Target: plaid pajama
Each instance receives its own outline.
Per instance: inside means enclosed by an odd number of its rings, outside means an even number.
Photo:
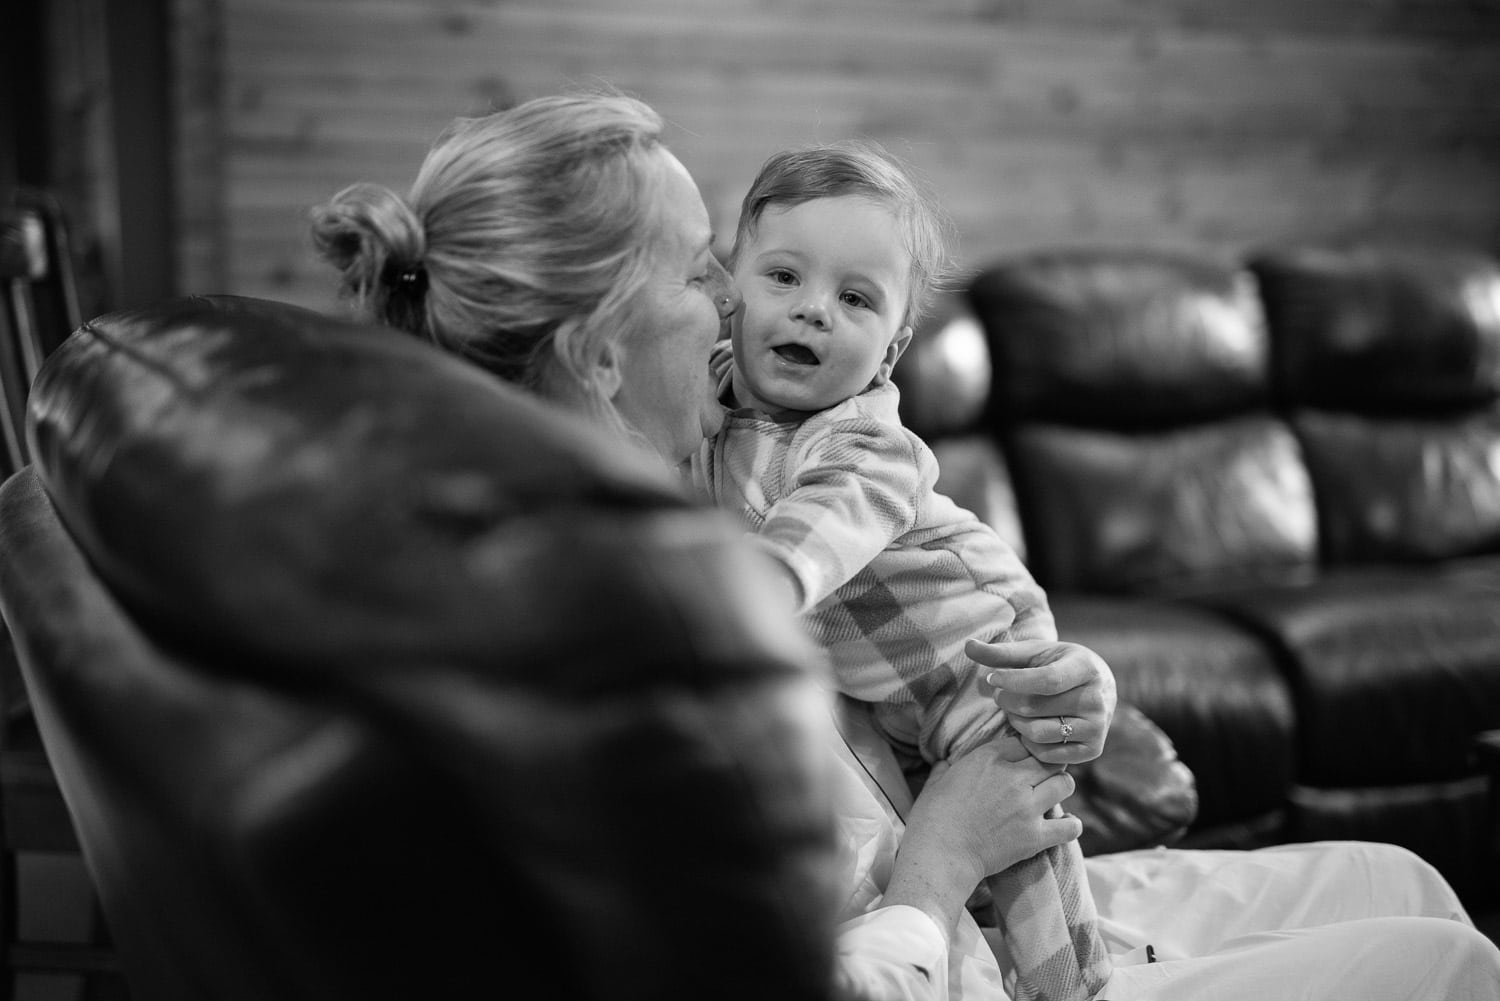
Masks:
[[[977,689],[977,666],[963,654],[965,640],[1055,639],[1057,634],[1044,594],[1016,554],[992,529],[933,489],[939,469],[929,447],[899,423],[897,389],[886,384],[822,412],[769,415],[748,409],[731,410],[719,435],[707,441],[693,461],[694,482],[716,505],[738,513],[755,534],[753,540],[786,566],[798,582],[805,628],[828,650],[839,690],[873,706],[877,726],[901,750],[934,763],[981,743],[996,734],[1004,717]],[[715,351],[715,371],[727,391],[730,358],[726,341]]]
[[[1016,554],[990,528],[934,490],[938,468],[930,449],[900,423],[896,388],[887,383],[821,412],[768,414],[748,409],[731,409],[719,434],[706,441],[693,462],[693,482],[716,505],[737,512],[754,532],[754,541],[787,567],[798,584],[804,625],[827,648],[839,690],[872,706],[872,721],[893,745],[933,763],[993,739],[1015,739],[1001,711],[977,690],[977,666],[962,653],[966,640],[1056,639],[1056,629],[1044,595]],[[1015,991],[1025,1001],[1087,1001],[1102,987],[1111,970],[1076,841],[1026,859],[990,880],[996,914],[1015,968]],[[728,342],[720,342],[712,359],[722,398],[729,397],[732,362]]]

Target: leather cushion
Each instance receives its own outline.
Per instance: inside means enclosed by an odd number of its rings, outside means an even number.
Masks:
[[[1118,434],[1044,425],[1022,427],[1013,437],[1010,452],[1032,571],[1049,588],[1119,592],[1150,589],[1207,575],[1240,575],[1313,563],[1316,552],[1316,525],[1311,488],[1294,439],[1285,425],[1266,417],[1248,417],[1169,433]]]
[[[1177,754],[1195,776],[1199,800],[1195,828],[1246,820],[1284,806],[1285,791],[1295,779],[1295,719],[1290,688],[1267,648],[1256,637],[1221,616],[1199,608],[1164,601],[1099,597],[1053,592],[1051,602],[1061,638],[1086,645],[1101,655],[1114,671],[1121,701],[1136,706],[1170,737]],[[1106,743],[1105,758],[1113,747]]]
[[[1310,410],[1297,413],[1292,420],[1316,491],[1324,556],[1334,564],[1389,560],[1436,560],[1500,550],[1500,408],[1492,408],[1460,418],[1409,419],[1364,417]]]
[[[1284,653],[1296,696],[1298,779],[1306,785],[1325,787],[1385,786],[1457,779],[1472,773],[1471,743],[1475,733],[1500,726],[1500,574],[1455,576],[1413,568],[1367,566],[1359,569],[1326,569],[1314,587],[1295,584],[1226,588],[1197,599],[1231,613],[1267,637]]]
[[[1494,811],[1486,777],[1476,775],[1444,782],[1352,788],[1316,788],[1298,785],[1291,790],[1291,829],[1296,840],[1379,840],[1409,848],[1438,869],[1464,898],[1493,906]]]
[[[1364,244],[1353,246],[1308,246],[1283,248],[1257,256],[1250,264],[1261,285],[1276,358],[1273,376],[1279,398],[1286,404],[1379,413],[1440,413],[1493,400],[1500,392],[1500,262],[1482,254],[1452,247]]]
[[[1085,827],[1079,845],[1086,856],[1170,844],[1178,840],[1197,816],[1198,801],[1194,774],[1179,758],[1170,739],[1143,712],[1127,702],[1118,702],[1102,756],[1070,769],[1076,783],[1074,794],[1064,801],[1064,809],[1080,817]]]
[[[1127,250],[1082,248],[1033,254],[1003,261],[978,274],[968,290],[974,310],[986,331],[995,369],[991,402],[994,418],[1001,425],[1027,420],[1122,428],[1153,427],[1238,414],[1264,400],[1268,389],[1268,342],[1253,278],[1237,266],[1197,256]]]

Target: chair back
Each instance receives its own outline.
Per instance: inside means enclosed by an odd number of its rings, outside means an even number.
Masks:
[[[683,500],[672,481],[560,414],[429,346],[385,328],[343,324],[280,304],[212,297],[95,319],[54,353],[35,382],[30,415],[34,462],[0,489],[0,594],[41,728],[135,996],[162,1001],[514,996],[583,999],[824,997],[832,960],[831,824],[818,756],[828,715],[806,667],[810,652],[792,623],[774,615],[766,573],[728,522]]]

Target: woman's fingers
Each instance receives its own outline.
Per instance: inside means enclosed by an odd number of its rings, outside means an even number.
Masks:
[[[1032,716],[1009,710],[1006,715],[1014,728],[1025,738],[1035,743],[1060,744],[1071,742],[1086,742],[1100,736],[1098,724],[1091,718],[1079,715],[1055,715]]]
[[[1022,741],[1035,758],[1050,764],[1061,765],[1081,764],[1097,759],[1103,751],[1104,743],[1102,738],[1096,743],[1041,744],[1030,742],[1023,737]]]
[[[1008,719],[1019,735],[1019,741],[1026,751],[1039,760],[1054,765],[1078,764],[1093,760],[1103,752],[1107,736],[1107,728],[1097,726],[1081,727],[1075,724],[1073,735],[1066,742],[1057,740],[1057,721],[1051,718],[1032,720],[1010,714]],[[1034,734],[1040,733],[1040,740]]]
[[[1039,695],[1055,695],[1093,682],[1099,673],[1109,671],[1100,657],[1084,646],[1067,642],[1036,640],[990,643],[970,639],[965,646],[965,654],[989,671],[982,672],[982,676],[993,677],[991,684],[1004,688]]]
[[[1051,763],[1075,763],[1090,760],[1102,753],[1116,699],[1113,675],[1103,660],[1089,649],[1073,643],[1044,641],[991,643],[969,641],[965,650],[981,666],[980,691],[988,694],[1016,728],[1026,749]]]
[[[1028,750],[1037,745],[1053,745],[1048,749],[1057,750],[1058,746],[1071,743],[1080,744],[1101,743],[1106,735],[1102,726],[1094,720],[1084,716],[1049,716],[1031,717],[1007,710],[1007,719],[1021,737]]]
[[[1070,814],[1064,814],[1059,817],[1053,818],[1045,818],[1041,821],[1043,834],[1047,841],[1046,848],[1067,843],[1078,839],[1083,834],[1083,824],[1080,818]]]
[[[1033,788],[1034,799],[1043,813],[1072,795],[1076,787],[1075,779],[1068,772],[1058,769],[1045,774]]]
[[[1098,757],[1105,745],[1111,714],[1099,709],[1089,716],[1082,713],[1030,715],[1013,707],[998,696],[995,703],[1005,710],[1007,719],[1018,735],[1023,746],[1028,752],[1044,761],[1056,764],[1080,763]]]

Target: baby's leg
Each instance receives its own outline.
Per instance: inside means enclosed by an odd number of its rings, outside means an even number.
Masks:
[[[1008,962],[1007,980],[1017,1001],[1086,1001],[1096,995],[1112,973],[1111,959],[1099,931],[1097,914],[1077,840],[1045,850],[991,877],[987,882],[992,897],[995,920]],[[1002,752],[1012,761],[1030,756],[1008,723],[994,739],[1007,742]]]

